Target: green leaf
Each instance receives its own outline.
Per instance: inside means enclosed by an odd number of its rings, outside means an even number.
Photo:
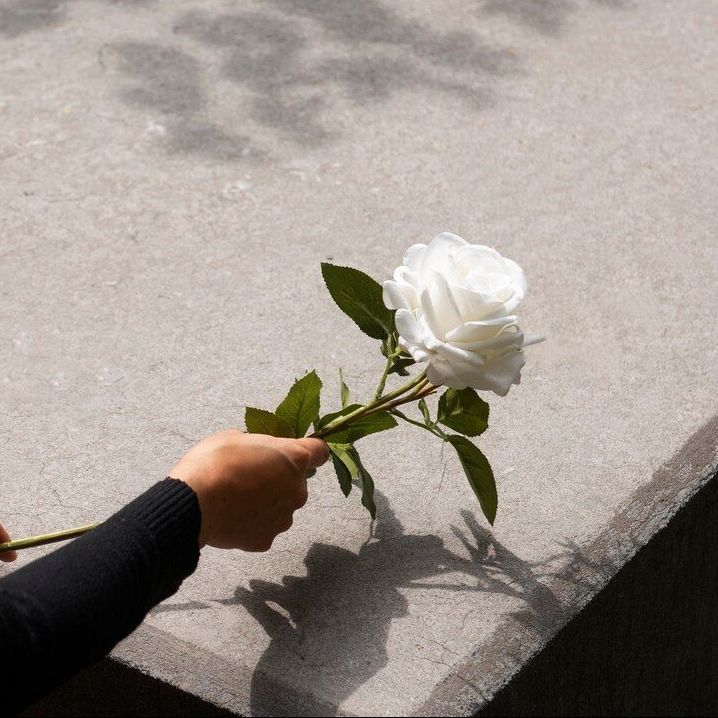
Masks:
[[[418,403],[418,406],[421,412],[424,419],[425,425],[429,426],[433,424],[428,407],[425,400],[421,399]]]
[[[383,340],[394,332],[394,312],[385,307],[382,296],[382,286],[366,274],[354,268],[338,266],[322,262],[321,269],[323,277],[330,294],[339,308],[353,320],[363,332],[373,338]]]
[[[341,368],[339,370],[340,388],[341,402],[342,408],[346,408],[349,404],[350,398],[350,391],[344,380],[343,372]]]
[[[372,477],[362,463],[357,451],[351,444],[329,442],[330,451],[341,489],[346,497],[351,493],[353,480],[358,480],[361,486],[362,494],[361,502],[369,512],[373,520],[376,516],[376,506],[374,498],[375,485]]]
[[[473,490],[479,501],[481,508],[489,523],[493,525],[497,510],[498,499],[494,476],[488,460],[485,456],[473,443],[463,436],[449,435],[446,440],[453,445],[458,455],[467,478]]]
[[[438,407],[438,421],[448,427],[466,436],[474,437],[480,435],[488,428],[489,408],[488,403],[481,399],[473,389],[468,388],[460,390],[449,389],[440,397]]]
[[[295,435],[292,427],[287,421],[273,413],[262,409],[247,407],[245,411],[245,424],[248,432],[253,433],[268,434],[275,437],[294,438]]]
[[[373,479],[362,463],[356,449],[352,448],[350,453],[355,462],[358,469],[360,482],[361,482],[362,494],[361,502],[369,512],[372,519],[376,519],[376,506],[374,496],[375,487]]]
[[[320,395],[322,383],[314,370],[294,383],[286,397],[277,408],[275,413],[292,427],[295,437],[303,437],[314,420],[318,417],[320,408]]]
[[[328,444],[337,476],[341,489],[345,496],[349,496],[352,489],[352,480],[359,478],[359,470],[355,461],[349,452],[352,448],[350,444],[337,444],[332,442]]]
[[[333,434],[330,434],[331,440],[340,443],[352,443],[366,436],[393,428],[397,426],[397,420],[386,411],[381,411],[376,413],[360,417],[341,430]]]

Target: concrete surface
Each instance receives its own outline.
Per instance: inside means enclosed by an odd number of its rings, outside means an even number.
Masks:
[[[197,437],[241,421],[244,406],[277,403],[292,377],[315,367],[330,387],[341,364],[352,387],[367,392],[380,366],[371,364],[372,345],[335,309],[322,286],[318,264],[327,257],[386,277],[409,244],[445,229],[495,246],[526,268],[531,287],[523,324],[550,337],[531,351],[522,386],[492,404],[492,424],[481,443],[496,469],[501,500],[496,527],[488,531],[455,459],[407,429],[366,439],[363,454],[380,487],[379,520],[372,530],[357,499],[344,500],[328,468],[313,480],[310,504],[266,557],[206,550],[198,572],[114,653],[118,660],[220,707],[237,713],[465,714],[483,707],[703,485],[718,463],[717,412],[718,127],[716,119],[718,5],[710,0],[560,0],[263,2],[12,0],[0,4],[0,385],[0,519],[17,535],[80,524],[106,516],[155,481]]]
[[[718,580],[718,475],[681,507],[674,517],[628,560],[595,597],[480,710],[478,716],[714,716],[718,702],[718,615],[713,598]],[[229,716],[233,714],[132,668],[110,657],[84,670],[23,713],[22,717],[71,716],[78,718],[112,718],[130,716]],[[668,466],[643,491],[662,491],[674,477]],[[691,451],[700,454],[702,441],[718,430],[718,421],[713,421],[692,440]],[[565,580],[572,580],[590,559],[581,557],[564,571]]]

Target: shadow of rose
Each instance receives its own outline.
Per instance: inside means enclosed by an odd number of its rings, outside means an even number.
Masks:
[[[452,529],[466,551],[463,556],[448,549],[437,535],[407,535],[383,495],[378,495],[379,517],[370,538],[355,552],[333,545],[314,543],[305,559],[306,577],[286,576],[279,583],[251,580],[247,586],[238,587],[234,597],[222,603],[241,605],[260,623],[271,640],[253,674],[251,701],[254,714],[295,714],[334,715],[343,701],[388,664],[387,642],[392,622],[410,612],[406,592],[417,589],[443,591],[497,593],[522,601],[522,615],[560,610],[556,597],[540,583],[543,567],[521,560],[479,525],[471,511],[461,511],[464,526]]]

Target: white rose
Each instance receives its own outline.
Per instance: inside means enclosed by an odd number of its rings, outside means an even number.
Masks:
[[[541,339],[527,339],[519,328],[515,310],[525,296],[526,280],[520,266],[487,246],[472,245],[454,234],[445,232],[436,236],[429,245],[415,243],[405,254],[402,265],[395,270],[392,281],[384,282],[383,299],[388,308],[397,310],[395,317],[400,346],[418,362],[428,362],[427,377],[432,384],[460,389],[468,387],[493,391],[502,396],[507,394],[512,384],[520,384],[520,372],[525,362],[523,348]]]

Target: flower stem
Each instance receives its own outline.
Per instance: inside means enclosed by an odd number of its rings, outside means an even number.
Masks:
[[[378,400],[382,395],[384,391],[388,375],[391,368],[394,356],[392,354],[388,354],[386,362],[385,367],[374,395],[374,401]]]
[[[434,425],[433,427],[410,418],[400,411],[394,408],[391,413],[399,417],[408,423],[428,431],[443,440],[446,440],[446,434]]]
[[[340,430],[362,416],[382,410],[387,407],[390,403],[408,392],[425,386],[426,380],[425,372],[423,372],[407,383],[397,389],[382,396],[346,415],[337,418],[311,435],[312,437],[321,438],[325,438],[331,434]]]
[[[29,537],[6,542],[0,544],[0,553],[45,545],[77,537],[99,526],[97,523],[62,531]]]
[[[387,403],[382,404],[368,413],[373,413],[377,411],[390,411],[395,407],[417,400],[429,395],[435,391],[435,387],[429,384],[427,379],[425,377],[410,393],[404,396],[401,396]]]

